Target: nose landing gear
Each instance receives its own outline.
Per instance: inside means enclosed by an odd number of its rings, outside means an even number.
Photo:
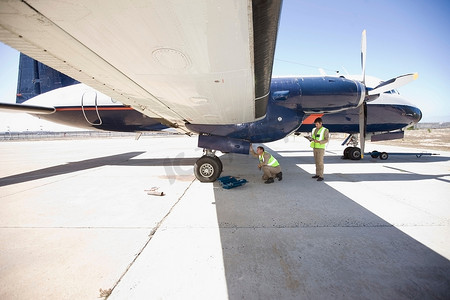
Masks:
[[[220,175],[223,169],[223,165],[221,161],[215,154],[215,150],[204,149],[204,154],[201,158],[197,160],[194,166],[194,173],[197,179],[201,182],[214,182]]]
[[[358,142],[358,140],[352,135],[350,135],[342,144],[343,146],[346,142],[348,146],[349,145],[353,145],[344,149],[342,159],[360,160],[361,158],[361,150],[358,146],[357,148]],[[385,160],[389,157],[388,153],[384,152],[379,152],[375,150],[369,153],[370,154],[372,158],[380,158],[381,160]]]
[[[361,158],[361,150],[358,146],[357,148],[358,143],[358,139],[354,136],[351,133],[342,144],[353,145],[344,149],[342,160],[343,159],[360,160]]]
[[[343,158],[343,159],[360,160],[361,158],[361,149],[358,147],[348,147],[344,149]]]

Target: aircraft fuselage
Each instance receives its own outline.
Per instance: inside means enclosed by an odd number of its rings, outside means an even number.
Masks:
[[[365,92],[360,82],[340,77],[326,77],[287,77],[273,78],[271,86],[271,95],[265,117],[253,122],[238,124],[207,125],[203,124],[186,124],[186,127],[194,133],[212,135],[243,140],[256,143],[268,142],[281,139],[295,131],[309,132],[313,126],[302,121],[310,114],[323,114],[324,123],[330,131],[335,132],[355,133],[359,132],[358,116],[358,107],[364,99]],[[39,116],[43,119],[72,126],[88,129],[129,132],[156,131],[169,128],[168,124],[162,119],[148,117],[137,111],[114,101],[109,97],[97,92],[82,84],[78,84],[48,92],[37,96],[23,103],[29,104],[55,107],[56,113]],[[422,115],[418,108],[408,103],[396,93],[384,93],[375,101],[367,103],[367,132],[383,132],[399,130],[418,122]]]

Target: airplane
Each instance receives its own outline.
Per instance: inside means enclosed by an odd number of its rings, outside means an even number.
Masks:
[[[365,70],[366,50],[366,32],[362,33],[361,52],[362,75],[357,78],[350,76],[306,76],[272,77],[275,46],[282,1],[204,1],[200,0],[187,3],[183,1],[106,2],[100,7],[87,0],[56,3],[42,1],[31,4],[18,1],[0,2],[0,40],[26,54],[21,57],[17,104],[0,104],[2,110],[21,110],[48,120],[68,125],[102,130],[135,132],[164,130],[170,128],[189,135],[198,134],[198,147],[205,150],[194,166],[194,174],[200,182],[213,182],[220,176],[223,166],[215,152],[249,154],[250,143],[265,143],[281,139],[291,134],[310,131],[315,118],[320,115],[331,132],[346,132],[353,146],[344,149],[344,157],[354,159],[363,158],[365,139],[370,136],[374,140],[385,140],[403,137],[404,129],[420,121],[422,114],[418,108],[402,99],[395,89],[417,78],[417,74],[407,74],[386,81],[366,82]],[[359,134],[359,149],[355,136]]]

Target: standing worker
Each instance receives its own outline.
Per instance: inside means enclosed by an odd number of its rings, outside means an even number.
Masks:
[[[263,171],[264,175],[262,177],[266,184],[274,183],[274,176],[280,181],[282,180],[282,175],[281,168],[277,160],[269,153],[264,151],[264,147],[260,146],[257,147],[256,152],[253,149],[252,144],[250,144],[250,152],[254,157],[258,157],[259,161],[258,168]]]
[[[328,143],[329,137],[329,130],[322,126],[322,119],[319,117],[314,120],[315,127],[312,131],[312,135],[309,139],[311,142],[310,146],[313,150],[316,168],[316,175],[312,176],[313,179],[317,178],[317,181],[324,181],[324,156],[326,143]]]

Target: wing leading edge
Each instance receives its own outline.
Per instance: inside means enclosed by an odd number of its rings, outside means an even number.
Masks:
[[[230,124],[250,122],[265,115],[271,76],[276,37],[282,1],[247,0],[221,1],[158,1],[105,1],[101,2],[86,0],[57,2],[46,0],[38,1],[0,1],[0,40],[45,64],[74,78],[151,117],[165,118],[175,127],[184,128],[184,123],[211,124]]]

